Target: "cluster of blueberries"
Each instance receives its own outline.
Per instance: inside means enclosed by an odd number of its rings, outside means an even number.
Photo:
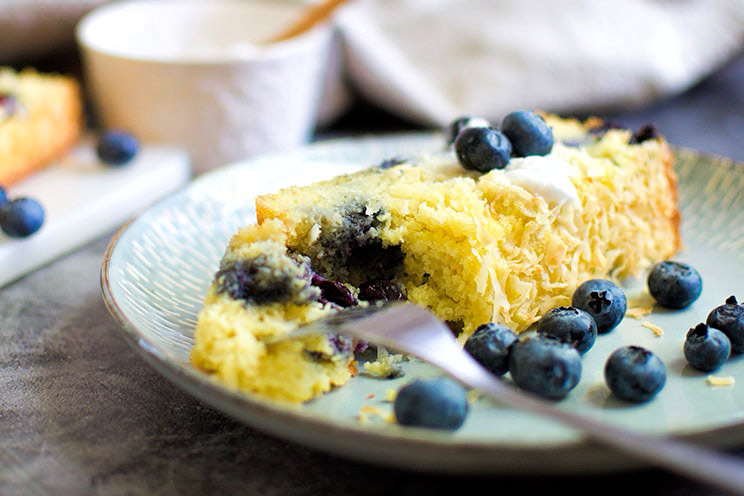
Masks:
[[[7,236],[15,238],[25,238],[37,232],[44,223],[45,215],[44,208],[38,200],[27,196],[9,199],[6,190],[0,185],[0,228]],[[137,154],[139,147],[139,141],[129,133],[114,130],[103,133],[96,144],[96,153],[101,162],[107,165],[118,166],[128,163]]]
[[[498,376],[510,373],[513,382],[517,387],[541,397],[554,400],[562,398],[578,384],[582,372],[580,356],[592,347],[598,334],[608,333],[620,323],[627,309],[627,300],[623,291],[610,280],[592,279],[581,284],[573,294],[571,306],[551,309],[536,324],[536,336],[519,339],[515,332],[500,324],[488,323],[479,327],[465,343],[465,350],[486,369]],[[416,380],[403,387],[396,396],[394,413],[399,424],[450,430],[458,429],[467,417],[468,405],[464,389],[452,379],[443,378]],[[731,352],[744,352],[744,307],[732,296],[709,314],[707,320],[688,331],[683,347],[684,355],[691,366],[703,371],[714,371],[727,360]],[[623,400],[636,403],[648,401],[662,389],[666,381],[666,369],[660,358],[652,352],[640,346],[625,346],[614,351],[607,359],[604,370],[605,382],[614,395]],[[660,305],[673,309],[685,308],[698,298],[702,290],[702,280],[698,272],[687,264],[665,260],[652,267],[647,278],[648,291]]]
[[[551,152],[554,142],[552,130],[540,115],[528,110],[518,110],[505,116],[497,130],[487,120],[476,117],[462,117],[452,122],[446,130],[447,145],[453,145],[458,162],[466,169],[484,173],[492,170],[505,168],[512,157],[524,157],[534,155],[546,155]]]

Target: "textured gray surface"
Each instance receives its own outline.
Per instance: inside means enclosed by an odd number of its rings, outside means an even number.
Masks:
[[[180,391],[148,367],[122,340],[101,299],[98,278],[99,265],[108,239],[99,240],[0,290],[0,494],[150,494],[154,495],[225,494],[313,495],[340,494],[463,494],[489,491],[556,494],[578,494],[597,491],[614,494],[668,494],[711,495],[717,492],[660,471],[650,470],[629,473],[565,478],[455,477],[397,471],[344,460],[270,437],[232,420]],[[672,142],[744,160],[744,59],[680,97],[649,108],[613,117],[634,126],[653,120]]]

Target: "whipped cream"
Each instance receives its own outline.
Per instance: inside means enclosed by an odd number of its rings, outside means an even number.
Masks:
[[[522,158],[512,158],[503,171],[504,177],[512,184],[523,188],[536,196],[542,197],[549,205],[553,206],[565,203],[577,203],[579,199],[576,189],[570,178],[576,172],[574,167],[564,160],[551,154],[544,156],[530,156]]]

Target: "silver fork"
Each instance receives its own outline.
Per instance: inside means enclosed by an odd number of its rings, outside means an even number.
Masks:
[[[410,303],[392,303],[384,306],[345,310],[300,328],[278,340],[313,334],[331,332],[360,338],[388,348],[416,356],[448,373],[462,383],[476,389],[506,405],[539,414],[581,431],[587,437],[654,465],[744,496],[744,461],[734,457],[683,441],[638,433],[559,408],[555,404],[519,390],[498,379],[485,369],[458,345],[450,329],[425,309]]]

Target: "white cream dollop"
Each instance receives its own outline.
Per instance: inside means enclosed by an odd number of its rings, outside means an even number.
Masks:
[[[553,155],[539,156],[535,155],[522,158],[512,158],[503,171],[505,176],[511,184],[522,187],[534,195],[542,197],[549,205],[553,206],[565,203],[578,203],[578,195],[575,187],[570,179],[576,172],[573,166],[564,160]]]

